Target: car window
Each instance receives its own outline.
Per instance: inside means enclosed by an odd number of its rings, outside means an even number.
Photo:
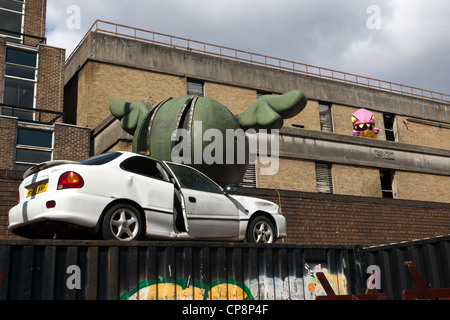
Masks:
[[[167,176],[161,166],[158,162],[152,159],[143,157],[135,156],[137,157],[132,157],[127,159],[122,162],[120,166],[123,170],[131,172],[142,175],[148,177],[159,179],[167,181]]]
[[[223,192],[221,188],[215,183],[211,180],[202,174],[186,166],[182,166],[171,163],[168,163],[168,165],[174,174],[177,178],[182,187],[195,190],[222,194]]]
[[[88,165],[101,165],[109,162],[115,159],[121,155],[123,153],[117,152],[109,152],[111,153],[107,153],[92,157],[86,159],[81,162],[81,164]]]

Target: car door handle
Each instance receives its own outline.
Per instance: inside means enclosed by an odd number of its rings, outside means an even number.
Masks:
[[[188,198],[190,202],[195,203],[196,203],[196,198],[194,197],[190,197]]]

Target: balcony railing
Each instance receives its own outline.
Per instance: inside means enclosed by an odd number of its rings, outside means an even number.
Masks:
[[[114,35],[176,48],[243,62],[307,75],[376,89],[424,99],[446,103],[450,103],[450,95],[438,92],[400,84],[359,75],[311,65],[284,59],[277,58],[265,55],[231,48],[204,42],[189,39],[165,34],[119,24],[100,20],[96,20],[74,51],[78,48],[90,32],[100,32]],[[67,60],[71,58],[73,51]]]
[[[15,32],[0,28],[0,36],[12,41],[26,44],[27,43],[26,39],[28,38],[35,39],[36,41],[36,46],[39,44],[46,44],[46,38],[28,34]]]
[[[5,104],[0,104],[0,115],[10,116],[17,117],[19,121],[26,122],[31,122],[35,123],[52,125],[59,120],[64,123],[64,113],[55,111],[40,109],[30,108],[11,105]]]

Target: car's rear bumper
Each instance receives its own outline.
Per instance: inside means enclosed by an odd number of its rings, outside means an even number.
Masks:
[[[59,193],[22,202],[10,209],[9,214],[9,230],[13,232],[18,228],[29,225],[37,224],[44,221],[57,221],[79,226],[86,228],[95,228],[104,209],[111,199],[78,193],[75,196],[71,191],[67,190]],[[48,201],[55,201],[56,205],[52,208],[47,208]]]

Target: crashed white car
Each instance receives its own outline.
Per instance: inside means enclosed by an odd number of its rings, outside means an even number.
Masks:
[[[238,241],[244,241],[262,243],[274,243],[276,239],[286,237],[286,220],[281,214],[279,206],[272,202],[256,198],[234,195],[223,189],[202,173],[188,166],[170,162],[158,161],[145,156],[129,152],[112,152],[89,158],[81,162],[61,161],[46,162],[30,168],[24,175],[24,179],[19,188],[19,203],[9,211],[9,230],[16,234],[30,238],[36,238],[85,234],[82,230],[98,235],[103,239],[128,241],[141,239],[145,236],[152,239],[168,239]]]

